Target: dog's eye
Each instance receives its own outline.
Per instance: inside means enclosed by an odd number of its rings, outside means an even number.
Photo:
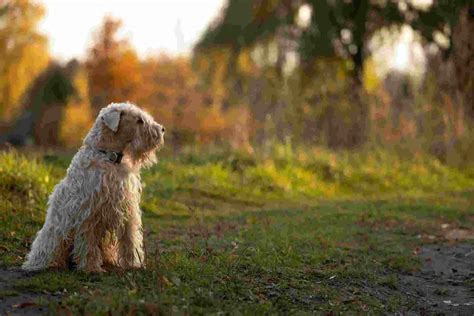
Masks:
[[[143,125],[142,124],[144,123],[143,118],[142,120],[141,118],[137,120],[137,124]]]

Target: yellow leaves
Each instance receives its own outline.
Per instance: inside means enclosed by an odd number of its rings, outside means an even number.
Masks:
[[[93,113],[89,101],[87,77],[83,71],[79,70],[74,79],[73,80],[74,87],[77,95],[69,101],[65,108],[62,119],[60,123],[59,138],[63,146],[73,148],[77,148],[81,143],[83,138],[92,125],[93,123]]]
[[[93,120],[92,119],[93,115],[89,104],[86,100],[82,102],[70,102],[66,107],[64,111],[64,115],[62,120],[60,124],[60,140],[62,144],[66,147],[77,148],[81,143],[83,138],[92,125]]]
[[[251,49],[245,49],[239,54],[237,64],[238,62],[238,69],[244,74],[251,74],[255,72],[256,67],[251,57],[250,50]]]
[[[217,49],[211,53],[213,60],[213,66],[214,70],[212,75],[213,77],[211,85],[215,95],[224,98],[226,94],[226,90],[225,81],[227,75],[229,59],[229,52],[224,49]]]
[[[211,74],[212,61],[207,54],[200,53],[196,53],[193,58],[193,66],[197,72],[205,76],[206,75],[210,76]]]
[[[81,98],[88,98],[89,94],[89,87],[87,79],[87,75],[84,70],[79,70],[76,75],[73,79],[73,84],[76,91],[76,94]]]
[[[364,87],[367,92],[372,93],[376,91],[380,85],[380,80],[376,72],[376,66],[374,61],[373,58],[367,58],[364,64],[363,75],[363,77]]]
[[[24,0],[13,0],[9,1],[7,13],[2,16],[2,26],[0,32],[0,120],[10,121],[17,115],[22,105],[21,98],[37,75],[46,68],[49,62],[49,56],[47,48],[47,39],[36,31],[37,24],[44,14],[44,10],[42,6],[35,2]]]

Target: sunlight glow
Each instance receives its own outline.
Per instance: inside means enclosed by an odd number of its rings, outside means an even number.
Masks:
[[[303,4],[299,9],[297,15],[296,22],[298,26],[302,28],[306,28],[310,25],[312,13],[312,9],[310,5],[306,4]]]
[[[409,67],[410,61],[409,51],[410,47],[409,48],[409,43],[403,41],[399,41],[396,45],[394,51],[394,57],[393,68],[394,68],[400,71],[404,71],[405,70]]]
[[[53,55],[62,59],[67,59],[75,57],[84,57],[93,37],[93,33],[100,25],[104,16],[109,15],[123,20],[122,35],[128,38],[141,56],[163,52],[170,54],[188,54],[194,44],[210,22],[218,13],[225,0],[118,0],[43,0],[46,10],[46,15],[39,28],[49,37],[51,50]]]
[[[376,65],[376,69],[377,75],[381,78],[391,71],[394,70],[407,73],[419,79],[425,70],[426,57],[423,48],[415,31],[409,25],[404,25],[399,30],[388,28],[380,30],[374,37],[369,46]]]

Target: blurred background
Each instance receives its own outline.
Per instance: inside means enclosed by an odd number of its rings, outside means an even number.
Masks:
[[[474,155],[474,15],[472,1],[422,0],[296,0],[108,1],[0,0],[0,143],[9,146],[60,150],[77,149],[100,109],[111,102],[131,101],[144,108],[168,128],[167,147],[175,153],[186,146],[211,145],[252,153],[257,150],[268,151],[278,144],[290,147],[323,147],[331,150],[390,149],[406,155],[429,154],[447,164],[457,167],[472,166]]]

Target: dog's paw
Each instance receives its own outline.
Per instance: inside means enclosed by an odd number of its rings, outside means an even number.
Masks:
[[[130,266],[129,265],[129,269],[134,270],[141,270],[146,268],[144,264],[135,264]]]
[[[145,264],[138,262],[131,262],[121,261],[119,267],[125,270],[136,270],[145,269]]]

